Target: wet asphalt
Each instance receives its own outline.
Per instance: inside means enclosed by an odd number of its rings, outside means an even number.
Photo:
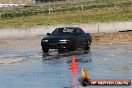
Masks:
[[[91,51],[87,53],[84,53],[83,50],[79,50],[74,52],[76,59],[78,70],[77,68],[76,76],[73,77],[72,72],[68,69],[71,64],[71,60],[73,52],[66,52],[59,54],[58,54],[57,50],[50,50],[48,55],[43,54],[41,48],[40,43],[35,43],[39,41],[39,39],[34,41],[34,37],[28,40],[22,39],[24,40],[24,44],[19,44],[19,47],[17,47],[17,43],[12,45],[16,47],[9,47],[10,44],[4,44],[3,47],[5,48],[0,47],[0,88],[84,88],[79,84],[78,79],[81,75],[81,70],[83,66],[87,72],[88,70],[90,80],[91,79],[128,79],[132,80],[132,44],[127,43],[123,44],[93,44],[91,47]],[[89,87],[85,87],[88,88],[101,88],[104,86],[91,86]],[[132,88],[132,86],[127,86],[123,87],[119,86],[115,86],[118,88]],[[107,88],[116,88],[113,86],[109,87],[104,87]],[[31,42],[28,44],[29,41],[33,41]]]

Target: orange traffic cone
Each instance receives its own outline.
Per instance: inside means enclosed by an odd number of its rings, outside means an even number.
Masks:
[[[72,55],[72,59],[71,66],[70,65],[69,69],[77,69],[77,67],[75,57],[76,56]]]

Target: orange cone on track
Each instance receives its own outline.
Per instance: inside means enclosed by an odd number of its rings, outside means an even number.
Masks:
[[[77,67],[75,57],[76,56],[72,55],[72,59],[71,66],[70,65],[69,69],[77,69]]]

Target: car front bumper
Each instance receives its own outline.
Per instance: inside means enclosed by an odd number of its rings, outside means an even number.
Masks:
[[[67,49],[71,48],[72,44],[73,45],[70,41],[66,42],[68,41],[63,41],[61,42],[41,42],[41,46],[44,47],[46,47],[50,49]]]

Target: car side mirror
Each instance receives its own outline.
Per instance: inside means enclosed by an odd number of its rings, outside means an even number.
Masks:
[[[90,33],[87,33],[87,35],[90,35]]]
[[[48,33],[46,34],[50,36],[52,34]]]

